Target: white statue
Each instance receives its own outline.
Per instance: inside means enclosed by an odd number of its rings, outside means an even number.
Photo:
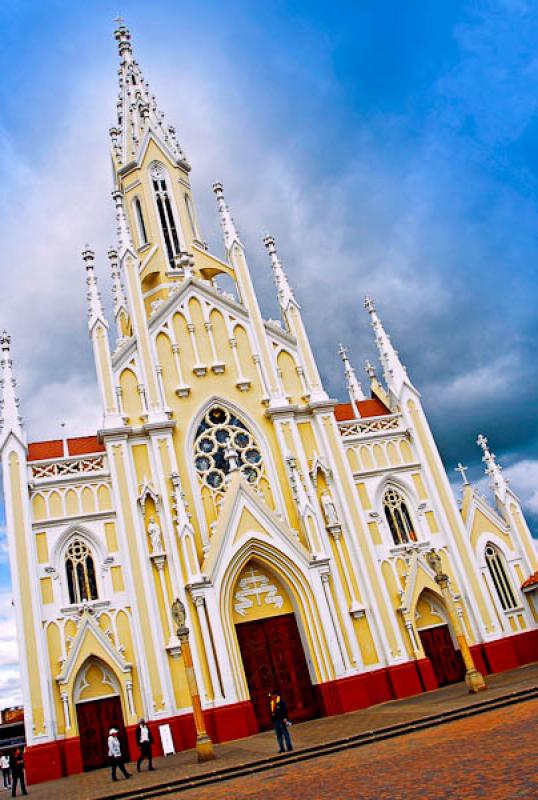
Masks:
[[[324,492],[321,496],[321,500],[323,511],[327,525],[330,526],[339,524],[339,520],[338,515],[335,504],[331,496],[328,492]]]
[[[150,517],[147,529],[148,533],[150,537],[152,549],[152,553],[163,553],[162,542],[162,534],[161,529],[158,523],[156,522],[154,517]]]

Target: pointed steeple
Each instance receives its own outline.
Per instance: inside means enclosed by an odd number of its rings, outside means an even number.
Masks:
[[[109,328],[105,317],[100,295],[94,270],[94,264],[95,254],[87,244],[82,252],[82,258],[85,265],[87,276],[86,281],[88,288],[87,294],[88,308],[88,326],[90,333],[97,322],[101,322],[105,328]]]
[[[482,461],[487,465],[485,472],[489,477],[492,490],[500,502],[504,504],[506,499],[507,492],[510,491],[507,480],[502,473],[502,467],[497,463],[495,454],[489,450],[488,439],[480,433],[476,441],[477,445],[482,449],[483,453]]]
[[[276,249],[275,240],[273,236],[267,235],[264,238],[264,244],[267,249],[271,259],[273,274],[273,278],[282,312],[287,312],[288,306],[293,302],[297,307],[298,305],[296,301],[287,276],[278,257]]]
[[[397,352],[393,346],[390,337],[386,332],[377,314],[373,301],[367,296],[364,301],[364,306],[370,315],[371,323],[372,328],[373,328],[386,383],[390,391],[398,398],[404,383],[410,387],[414,388],[410,380],[407,375],[407,371],[401,362]]]
[[[0,450],[4,444],[9,434],[12,434],[26,447],[26,438],[23,431],[22,420],[19,410],[19,401],[16,395],[16,381],[13,374],[10,348],[11,338],[4,329],[0,337],[1,361],[1,419]]]
[[[139,66],[133,56],[130,30],[120,21],[115,33],[120,58],[119,79],[119,94],[117,106],[118,115],[117,124],[110,129],[114,155],[119,165],[123,166],[136,159],[140,145],[149,129],[170,153],[175,161],[180,162],[185,169],[190,169],[183,152],[177,141],[174,127],[165,124],[163,113],[159,111],[155,98],[152,94]]]
[[[217,199],[218,212],[223,233],[226,251],[229,252],[234,242],[237,242],[241,247],[242,245],[234,220],[231,215],[229,208],[224,199],[223,186],[221,182],[215,182],[212,187]]]
[[[361,385],[356,376],[354,368],[351,365],[348,356],[348,350],[340,343],[338,353],[343,361],[347,387],[354,416],[359,419],[360,415],[357,405],[360,401],[364,401],[366,398],[363,392]]]

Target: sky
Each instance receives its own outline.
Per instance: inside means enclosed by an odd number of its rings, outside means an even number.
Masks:
[[[278,307],[262,238],[267,231],[276,237],[279,254],[300,302],[325,384],[331,396],[346,400],[338,343],[346,343],[360,379],[365,359],[377,358],[363,303],[364,294],[371,295],[413,381],[419,389],[450,478],[458,492],[454,464],[463,460],[481,492],[488,492],[475,436],[486,433],[538,537],[538,337],[536,275],[538,256],[538,5],[524,0],[458,2],[365,0],[361,2],[172,0],[76,3],[3,0],[0,9],[0,186],[0,325],[10,332],[21,407],[30,441],[58,437],[64,421],[68,436],[94,432],[100,422],[95,376],[86,323],[85,275],[79,253],[87,241],[97,252],[97,271],[106,305],[111,308],[106,250],[115,239],[108,129],[115,121],[118,62],[112,22],[121,12],[132,32],[135,55],[193,167],[191,175],[201,226],[213,252],[224,255],[211,184],[220,179],[243,240],[264,313],[277,318]],[[5,530],[0,539],[0,707],[20,701]]]

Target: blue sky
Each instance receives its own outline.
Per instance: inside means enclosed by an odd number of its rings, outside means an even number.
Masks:
[[[261,238],[267,230],[276,236],[279,252],[299,298],[327,387],[335,397],[346,397],[336,346],[346,343],[360,378],[364,359],[376,357],[362,301],[370,293],[423,399],[449,472],[460,458],[469,465],[471,477],[487,492],[475,435],[486,433],[538,533],[538,461],[536,272],[538,261],[538,5],[518,0],[490,2],[283,2],[139,2],[45,3],[4,0],[0,9],[0,219],[2,244],[0,322],[10,330],[24,416],[31,439],[55,437],[63,420],[70,435],[92,431],[99,421],[93,365],[86,330],[85,287],[79,253],[86,240],[96,249],[103,294],[110,303],[105,253],[114,233],[108,129],[115,119],[117,54],[112,32],[119,9],[132,30],[135,54],[193,166],[192,178],[203,230],[214,251],[223,253],[210,183],[221,179],[244,242],[266,315],[279,314]],[[5,547],[0,552],[0,665],[0,703],[16,699],[16,662],[9,602],[9,579]]]

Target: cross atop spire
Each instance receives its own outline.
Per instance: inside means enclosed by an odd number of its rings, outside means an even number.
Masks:
[[[13,433],[24,446],[26,442],[22,426],[22,419],[19,410],[19,400],[16,395],[16,381],[13,374],[10,348],[11,338],[5,329],[0,335],[0,356],[1,378],[0,384],[1,390],[1,425],[0,450],[9,434]]]
[[[296,304],[293,292],[290,286],[288,278],[277,255],[275,240],[273,236],[267,235],[264,238],[264,244],[267,249],[271,259],[272,265],[274,283],[276,288],[279,301],[282,310],[286,311],[289,305],[292,301]]]
[[[411,386],[406,370],[401,362],[397,352],[393,346],[390,337],[386,332],[377,314],[373,300],[367,296],[364,301],[364,306],[370,315],[371,323],[374,333],[387,385],[395,396],[399,396],[401,390],[404,383]]]
[[[470,485],[470,483],[467,477],[466,473],[468,469],[468,467],[463,465],[460,461],[457,466],[454,469],[454,471],[458,472],[461,476],[464,485]]]
[[[223,185],[219,182],[215,182],[212,187],[216,196],[219,216],[224,238],[224,243],[227,251],[229,252],[234,242],[241,243],[235,223],[231,215],[229,208],[224,199]]]
[[[114,155],[120,167],[136,159],[140,145],[150,129],[174,160],[181,164],[186,170],[190,169],[183,152],[176,139],[175,128],[165,125],[164,114],[158,110],[155,96],[151,94],[149,85],[146,81],[138,64],[134,58],[131,41],[131,33],[122,19],[117,18],[118,26],[114,34],[117,41],[120,59],[119,78],[119,95],[117,105],[117,125],[110,127],[110,133]]]
[[[341,343],[338,352],[343,362],[347,386],[348,391],[354,416],[359,419],[360,415],[357,407],[357,403],[366,399],[362,389],[361,385],[356,376],[354,368],[351,365],[348,356],[348,350]]]
[[[94,270],[94,264],[95,254],[87,244],[82,252],[82,258],[85,265],[87,276],[86,281],[88,288],[87,294],[88,308],[88,325],[90,332],[95,324],[99,321],[106,327],[108,327],[105,316]]]

